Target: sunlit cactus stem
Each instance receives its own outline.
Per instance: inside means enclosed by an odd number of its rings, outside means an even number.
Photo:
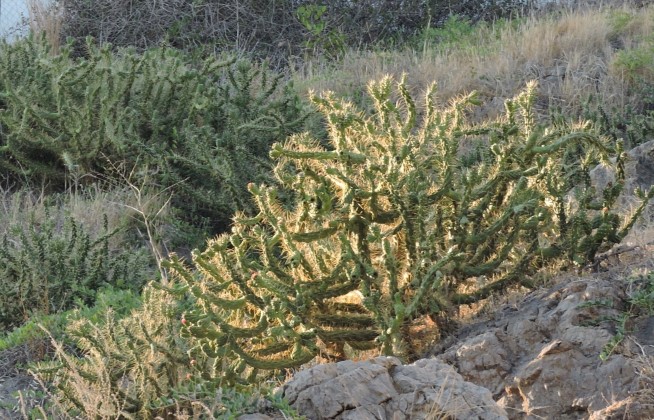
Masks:
[[[174,260],[168,266],[187,289],[193,302],[188,312],[186,333],[197,341],[196,351],[216,359],[224,371],[215,373],[223,380],[264,378],[268,372],[297,367],[315,358],[342,359],[369,348],[409,360],[420,356],[420,341],[413,329],[429,320],[435,321],[433,339],[448,333],[455,307],[475,303],[515,286],[529,286],[529,276],[554,258],[582,265],[592,260],[598,251],[623,238],[654,193],[641,193],[642,204],[631,218],[625,218],[612,211],[623,177],[618,177],[614,191],[595,192],[586,173],[600,162],[608,163],[613,150],[586,125],[551,128],[537,125],[533,106],[537,92],[535,82],[506,104],[506,117],[474,126],[466,122],[467,108],[478,103],[475,93],[460,97],[443,109],[435,106],[433,85],[420,105],[413,100],[405,82],[386,77],[368,86],[375,108],[369,115],[328,93],[311,99],[328,123],[328,146],[303,134],[274,145],[270,154],[276,161],[275,173],[279,186],[248,185],[257,209],[256,216],[235,215],[232,232],[210,241],[206,250],[194,256],[195,272]],[[280,201],[280,188],[295,198],[291,204]]]

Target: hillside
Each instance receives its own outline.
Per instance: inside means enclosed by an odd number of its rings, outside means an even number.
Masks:
[[[410,1],[405,8],[371,0],[320,4],[287,0],[263,6],[256,2],[165,2],[167,12],[136,1],[129,12],[108,0],[89,8],[88,2],[76,0],[32,8],[31,36],[0,47],[0,418],[334,418],[570,418],[648,418],[654,415],[654,284],[652,271],[654,168],[654,6],[637,2],[471,2]]]

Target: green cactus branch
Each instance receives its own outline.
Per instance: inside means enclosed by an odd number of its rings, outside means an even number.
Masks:
[[[236,214],[231,232],[212,240],[205,251],[194,256],[195,271],[176,260],[169,264],[183,290],[188,290],[193,303],[187,313],[185,333],[199,344],[194,349],[227,369],[216,373],[217,380],[262,379],[271,371],[298,366],[323,353],[338,359],[347,358],[350,351],[372,349],[410,359],[418,356],[418,344],[411,331],[425,317],[435,320],[441,335],[448,333],[445,321],[457,306],[478,302],[515,285],[528,285],[530,275],[555,258],[577,265],[591,262],[599,250],[623,238],[654,193],[640,193],[642,204],[630,218],[612,211],[623,178],[619,176],[615,188],[598,192],[589,184],[587,173],[598,162],[609,162],[610,155],[623,155],[620,148],[613,150],[585,125],[552,128],[536,125],[533,108],[537,87],[533,83],[506,104],[506,116],[472,127],[466,121],[466,110],[478,102],[475,93],[463,96],[442,109],[435,106],[433,85],[420,107],[409,94],[405,81],[387,77],[368,86],[375,108],[370,116],[328,94],[311,98],[328,123],[330,144],[325,146],[302,133],[272,147],[277,187],[249,184],[257,215]],[[294,202],[283,204],[277,199],[282,188],[293,192]],[[474,154],[462,148],[463,139],[476,147]],[[486,282],[471,288],[481,278]]]

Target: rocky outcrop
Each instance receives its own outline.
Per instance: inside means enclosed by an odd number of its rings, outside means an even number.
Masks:
[[[310,419],[424,419],[443,418],[466,419],[637,419],[654,418],[652,399],[644,400],[637,398],[644,388],[651,388],[654,376],[654,317],[646,311],[629,319],[626,337],[603,362],[599,356],[616,334],[619,324],[615,321],[627,313],[629,296],[641,287],[640,282],[652,282],[648,275],[635,282],[624,282],[627,272],[622,269],[578,277],[568,276],[555,286],[530,293],[518,303],[502,307],[489,319],[462,327],[455,336],[433,347],[426,358],[405,366],[395,357],[379,357],[366,361],[348,361],[314,366],[299,372],[278,391],[300,414]],[[644,355],[650,362],[647,384],[638,373],[638,364]],[[654,267],[645,261],[637,269],[650,273]],[[639,251],[652,254],[651,246]],[[260,420],[272,417],[251,417]]]
[[[630,397],[639,387],[633,359],[623,354],[613,354],[605,361],[600,360],[599,355],[614,336],[616,323],[601,321],[618,318],[623,312],[625,296],[615,281],[587,278],[570,281],[548,290],[532,293],[517,306],[508,306],[496,314],[495,319],[470,327],[459,334],[458,342],[437,355],[438,359],[453,365],[464,379],[489,389],[500,406],[505,408],[510,418],[519,419],[555,418],[559,419],[600,418],[652,418],[653,413],[631,401]],[[434,354],[443,350],[435,349]]]
[[[402,365],[398,358],[391,357],[378,357],[371,360],[358,362],[350,361],[315,366],[300,372],[280,389],[282,394],[300,414],[312,419],[386,420],[442,418],[463,419],[506,419],[508,414],[493,401],[489,390],[465,381],[449,365],[434,359],[424,359],[410,365]]]

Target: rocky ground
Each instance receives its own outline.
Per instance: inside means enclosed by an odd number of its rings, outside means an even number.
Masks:
[[[568,277],[556,285],[530,293],[517,303],[501,307],[491,318],[464,326],[455,335],[432,349],[427,357],[405,367],[395,358],[376,358],[369,361],[320,365],[299,373],[280,390],[300,413],[311,419],[410,419],[445,418],[469,419],[654,419],[654,402],[640,397],[644,386],[638,366],[646,357],[654,357],[654,316],[629,307],[630,296],[644,283],[653,281],[646,275],[654,266],[650,257],[654,248],[647,246],[621,254],[625,261],[602,272]],[[609,347],[617,333],[625,335],[613,350]],[[626,330],[622,331],[621,316],[627,316]],[[599,358],[603,352],[609,353],[605,361]]]
[[[654,407],[643,406],[634,396],[641,389],[636,364],[640,357],[654,355],[654,316],[644,314],[627,320],[626,331],[622,331],[621,317],[629,313],[629,287],[634,284],[624,282],[624,276],[633,275],[627,267],[619,267],[609,272],[574,278],[550,288],[529,294],[518,305],[500,308],[493,319],[466,327],[456,336],[456,343],[445,349],[441,347],[433,351],[434,357],[450,364],[467,380],[490,390],[495,401],[506,410],[509,419],[524,419],[555,418],[559,419],[654,418]],[[610,348],[617,335],[624,333],[624,337],[614,350]],[[650,262],[644,262],[642,269],[651,269]],[[603,362],[599,357],[603,352],[609,356]]]

